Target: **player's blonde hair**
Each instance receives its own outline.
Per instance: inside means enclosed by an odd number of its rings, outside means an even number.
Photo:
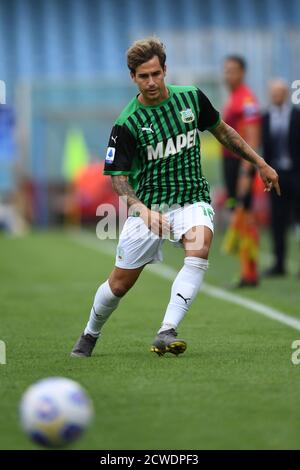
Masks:
[[[166,60],[166,56],[165,47],[159,38],[155,36],[150,37],[146,38],[135,41],[127,50],[127,64],[130,71],[135,75],[136,68],[140,65],[150,60],[155,56],[158,56],[161,67],[164,68]]]

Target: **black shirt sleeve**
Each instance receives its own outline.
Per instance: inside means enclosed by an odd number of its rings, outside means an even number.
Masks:
[[[126,125],[121,125],[115,124],[111,132],[107,149],[105,161],[104,172],[105,175],[118,175],[123,174],[127,175],[130,174],[132,163],[134,156],[136,148],[136,141],[134,137]]]
[[[219,112],[215,109],[210,101],[206,95],[202,91],[198,89],[198,97],[200,109],[198,124],[199,131],[209,130],[215,127],[219,124],[221,119]]]

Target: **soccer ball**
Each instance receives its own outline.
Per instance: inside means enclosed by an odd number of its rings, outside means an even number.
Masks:
[[[87,394],[77,382],[63,377],[51,377],[39,381],[30,386],[24,393],[21,399],[20,406],[20,413],[21,425],[26,434],[36,443],[48,447],[61,447],[70,444],[79,438],[88,426],[93,416],[93,406],[91,401]]]

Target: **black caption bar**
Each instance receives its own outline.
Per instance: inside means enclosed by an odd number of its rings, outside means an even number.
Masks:
[[[45,466],[49,464],[61,464],[90,465],[90,468],[103,468],[107,466],[120,466],[123,468],[135,468],[140,466],[159,465],[186,465],[195,466],[210,463],[214,463],[218,464],[225,463],[240,465],[244,463],[254,464],[259,463],[266,463],[287,464],[295,459],[299,463],[300,451],[220,451],[178,450],[174,451],[168,450],[151,451],[105,450],[78,451],[70,450],[38,450],[36,451],[0,451],[0,467],[5,469],[4,464],[37,464]]]

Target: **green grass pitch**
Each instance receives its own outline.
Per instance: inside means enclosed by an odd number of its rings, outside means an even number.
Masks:
[[[20,397],[27,386],[38,379],[50,376],[66,376],[78,381],[87,389],[93,399],[96,411],[95,420],[86,435],[72,449],[283,449],[300,448],[300,411],[299,407],[300,367],[291,363],[291,343],[300,337],[300,332],[239,306],[203,295],[199,295],[178,331],[189,343],[185,354],[179,357],[168,355],[161,358],[149,352],[151,342],[160,323],[169,296],[170,282],[146,270],[135,287],[126,297],[105,327],[103,335],[92,358],[76,360],[69,357],[70,350],[86,322],[96,288],[108,275],[113,264],[113,257],[77,243],[65,232],[31,234],[22,239],[9,239],[2,236],[0,240],[0,339],[5,341],[7,348],[7,364],[0,367],[0,449],[29,449],[36,448],[19,429],[17,408]],[[282,280],[264,281],[258,289],[245,291],[241,294],[300,318],[300,280],[291,275]],[[236,261],[219,254],[219,240],[215,239],[206,281],[221,288],[230,279],[236,270]],[[165,263],[174,268],[180,268],[183,257],[182,251],[166,245],[165,250]],[[296,258],[296,244],[292,249],[291,258]],[[266,240],[263,250],[269,248]]]

